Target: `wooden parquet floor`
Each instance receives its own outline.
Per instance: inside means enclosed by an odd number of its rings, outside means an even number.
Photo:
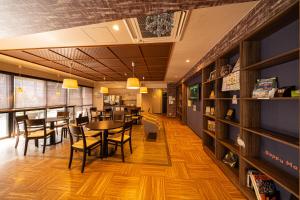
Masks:
[[[76,154],[72,169],[68,170],[67,166],[69,153],[69,145],[66,143],[57,145],[46,149],[46,154],[42,156],[41,149],[34,148],[31,142],[27,157],[23,157],[23,144],[20,143],[17,151],[15,151],[13,145],[14,140],[8,140],[0,141],[0,199],[10,199],[15,200],[22,199],[36,199],[40,200],[47,199],[92,199],[149,199],[153,200],[182,199],[212,200],[217,199],[223,200],[236,199],[246,199],[233,185],[207,155],[203,152],[201,140],[187,126],[181,125],[176,119],[170,119],[164,118],[166,133],[170,155],[171,165],[135,163],[124,163],[113,160],[114,161],[95,159],[94,155],[88,159],[88,163],[84,174],[80,174],[80,156]]]

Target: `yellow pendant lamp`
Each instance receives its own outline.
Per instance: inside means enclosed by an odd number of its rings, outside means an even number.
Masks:
[[[141,94],[145,94],[149,92],[148,91],[147,87],[143,86],[140,87],[140,92]],[[145,78],[144,77],[143,75],[143,82]]]
[[[108,94],[109,92],[108,91],[108,87],[101,86],[100,89],[100,93],[104,94]],[[105,81],[106,79],[104,76],[103,80]]]
[[[134,76],[134,66],[135,66],[134,62],[132,62],[133,72],[133,76],[132,78],[128,78],[127,81],[127,89],[139,89],[140,87],[139,79],[135,77]]]
[[[73,63],[71,63],[70,66],[70,71],[69,75],[70,75],[68,79],[64,79],[63,82],[62,88],[67,89],[78,89],[78,83],[76,79],[71,79],[71,72]]]

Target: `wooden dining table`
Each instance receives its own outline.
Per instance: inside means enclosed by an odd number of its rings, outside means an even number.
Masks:
[[[103,131],[103,148],[102,146],[103,157],[108,157],[108,140],[107,142],[108,132],[109,130],[118,128],[123,127],[124,123],[119,121],[108,120],[106,121],[102,121],[90,122],[90,123],[86,125],[86,129],[87,128],[91,130],[96,130]]]

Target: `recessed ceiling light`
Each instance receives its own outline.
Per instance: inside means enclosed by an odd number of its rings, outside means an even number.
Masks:
[[[118,24],[114,24],[112,28],[116,31],[119,31],[120,29]]]
[[[188,59],[187,58],[186,63],[189,63],[191,61]]]

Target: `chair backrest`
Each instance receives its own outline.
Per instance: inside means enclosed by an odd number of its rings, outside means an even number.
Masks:
[[[46,137],[46,123],[45,119],[26,119],[25,122],[25,136],[29,136],[27,135],[31,133],[29,132],[33,132],[39,130],[44,130],[44,134]]]
[[[28,116],[26,115],[22,115],[24,116],[15,116],[15,124],[17,128],[17,132],[20,134],[21,131],[25,131],[25,122],[28,118]]]
[[[131,115],[136,115],[134,116],[139,115],[139,109],[131,109]]]
[[[113,114],[113,120],[117,121],[121,121],[124,122],[125,120],[125,115],[124,111],[114,111]]]
[[[130,121],[125,122],[123,126],[124,132],[128,132],[130,137],[131,137],[132,131],[133,121],[132,120]]]
[[[57,117],[61,117],[68,118],[69,116],[69,112],[57,112]]]
[[[83,129],[83,127],[81,126],[69,125],[70,141],[71,147],[74,143],[74,141],[79,141],[79,139],[82,139],[83,141],[83,147],[86,148],[86,140],[85,135]]]
[[[76,122],[77,126],[84,126],[88,124],[89,123],[89,119],[88,116],[83,116],[85,117],[80,117],[76,118]]]
[[[97,111],[97,107],[91,107],[90,109],[90,113],[92,111]]]

